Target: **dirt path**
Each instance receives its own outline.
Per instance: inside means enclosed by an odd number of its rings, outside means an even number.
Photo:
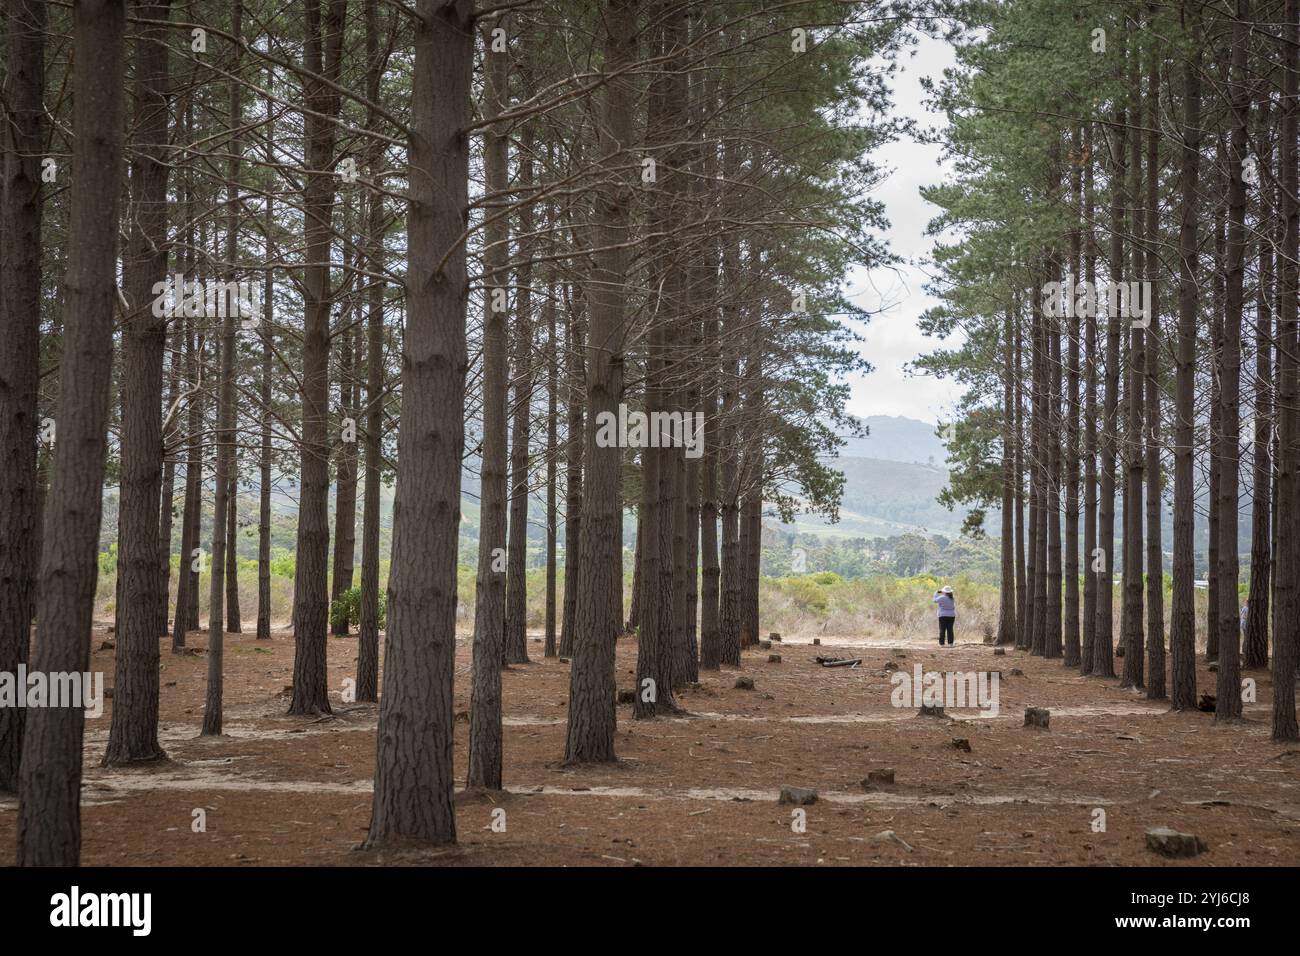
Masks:
[[[536,661],[505,673],[505,793],[462,795],[458,803],[459,846],[431,853],[381,854],[356,852],[370,818],[376,709],[343,702],[339,694],[355,668],[356,638],[330,639],[330,675],[339,714],[319,721],[284,716],[292,663],[292,640],[280,631],[270,643],[234,635],[226,638],[226,736],[198,738],[206,665],[203,634],[190,635],[190,655],[163,654],[162,741],[172,760],[156,766],[110,771],[99,767],[112,710],[87,723],[82,858],[90,865],[466,863],[470,864],[861,864],[942,865],[1173,864],[1145,850],[1143,832],[1155,824],[1195,832],[1212,847],[1197,864],[1300,864],[1300,749],[1269,741],[1269,675],[1251,671],[1260,693],[1239,726],[1217,727],[1208,713],[1173,714],[1158,702],[1010,649],[1004,657],[977,643],[945,649],[920,641],[845,644],[843,650],[864,659],[858,668],[820,668],[813,657],[837,653],[835,644],[778,643],[783,662],[767,664],[768,650],[746,652],[743,673],[754,678],[754,691],[735,689],[736,671],[707,674],[679,697],[690,716],[636,723],[620,705],[616,767],[562,767],[569,666],[540,658],[541,643],[529,643]],[[936,719],[891,706],[890,662],[901,670],[1001,671],[998,715],[967,708]],[[776,800],[782,784],[817,789],[819,800],[797,812]],[[456,711],[468,711],[468,638],[458,648]],[[91,663],[111,687],[114,652],[97,632]],[[620,686],[632,684],[636,642],[620,639],[617,657]],[[15,802],[0,799],[0,841],[14,845]],[[1027,705],[1051,708],[1050,730],[1021,727]],[[863,789],[862,778],[877,768],[894,768],[895,785]],[[456,766],[463,773],[469,723],[458,718]],[[1201,670],[1201,691],[1213,693],[1214,675]],[[966,738],[970,752],[954,747],[953,738]],[[888,829],[900,840],[874,839]],[[191,826],[204,816],[205,833]]]

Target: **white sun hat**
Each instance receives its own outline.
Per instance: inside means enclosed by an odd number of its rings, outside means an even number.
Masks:
[[[948,594],[952,594],[953,590],[951,586],[945,586],[941,589],[942,593]]]

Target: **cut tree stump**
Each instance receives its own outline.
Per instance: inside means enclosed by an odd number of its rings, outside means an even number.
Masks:
[[[799,806],[812,804],[818,801],[817,790],[784,785],[780,789],[779,803]]]
[[[1046,729],[1049,727],[1050,715],[1050,710],[1045,708],[1033,707],[1028,707],[1025,711],[1024,722],[1023,726],[1028,727],[1040,727]]]
[[[1187,858],[1194,857],[1208,850],[1208,845],[1196,835],[1177,831],[1167,827],[1160,826],[1147,829],[1145,835],[1147,848],[1163,856],[1173,858]]]

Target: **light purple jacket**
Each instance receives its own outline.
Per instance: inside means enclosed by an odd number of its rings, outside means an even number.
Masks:
[[[938,617],[951,617],[955,618],[956,614],[955,607],[955,599],[952,595],[941,593],[934,596],[932,603],[938,604]]]

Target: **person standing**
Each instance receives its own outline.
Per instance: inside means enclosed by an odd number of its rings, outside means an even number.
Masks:
[[[946,636],[946,642],[950,647],[954,642],[954,627],[956,614],[955,607],[955,598],[952,586],[945,586],[935,593],[932,602],[938,606],[939,637],[940,646],[944,645]]]

